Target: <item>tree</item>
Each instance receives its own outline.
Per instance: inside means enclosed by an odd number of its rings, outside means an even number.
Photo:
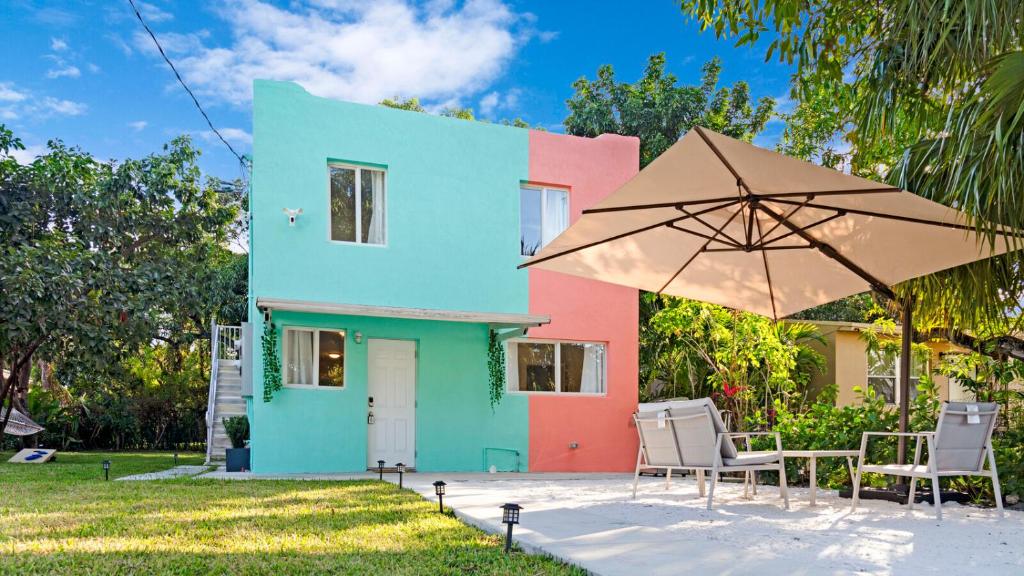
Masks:
[[[115,164],[99,162],[81,150],[51,140],[48,152],[29,165],[20,165],[9,153],[23,146],[11,131],[0,125],[0,324],[0,361],[11,373],[0,385],[0,405],[24,410],[30,369],[35,357],[78,371],[103,372],[129,352],[155,339],[172,340],[190,337],[180,318],[198,326],[191,334],[200,337],[211,312],[223,303],[210,296],[210,284],[195,282],[207,262],[226,243],[227,234],[235,222],[242,189],[240,182],[226,188],[217,180],[202,181],[196,162],[199,153],[185,137],[174,139],[161,154]],[[0,417],[0,430],[7,424]]]
[[[396,98],[392,99],[384,99],[379,104],[386,107],[416,112],[427,113],[427,110],[423,107],[418,98],[413,97],[405,99]],[[455,118],[465,120],[471,120],[486,121],[476,118],[472,108],[455,106],[444,108],[439,115],[446,117]],[[513,127],[539,130],[544,131],[543,127],[531,127],[528,122],[518,117],[512,120],[506,119],[501,120],[500,124]]]
[[[642,77],[634,83],[618,82],[612,65],[600,66],[595,80],[581,78],[573,83],[574,93],[567,102],[570,112],[564,123],[567,133],[580,136],[595,137],[606,132],[639,137],[641,142],[641,167],[646,166],[672,145],[690,128],[699,125],[732,137],[750,141],[764,128],[774,109],[774,99],[762,96],[753,107],[747,83],[740,81],[730,88],[717,88],[721,67],[719,59],[715,58],[703,65],[700,85],[678,85],[677,76],[665,72],[666,59],[663,53],[651,56]]]
[[[1000,225],[1024,229],[1024,196],[1019,193],[1024,172],[1024,53],[1019,42],[1024,34],[1024,0],[985,0],[957,2],[934,0],[889,0],[867,3],[856,0],[681,0],[682,10],[721,37],[738,37],[737,44],[753,45],[769,29],[776,36],[766,50],[766,57],[797,64],[792,93],[801,101],[791,120],[784,149],[806,157],[818,153],[827,165],[835,160],[834,152],[845,155],[852,173],[886,181],[966,212],[993,244]],[[1020,327],[1024,286],[1024,254],[1017,252],[923,278],[897,287],[898,295],[914,294],[917,317],[925,323],[961,328],[983,325],[1008,333]],[[836,140],[845,140],[850,151],[827,150]],[[1022,240],[1014,237],[1010,248],[1020,248]]]

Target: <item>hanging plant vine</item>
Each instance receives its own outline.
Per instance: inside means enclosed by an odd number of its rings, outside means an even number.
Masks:
[[[279,360],[276,329],[273,323],[265,322],[264,327],[263,334],[261,338],[262,348],[263,372],[263,398],[264,402],[270,402],[275,392],[280,390],[282,386],[281,377],[281,368]]]
[[[490,400],[492,411],[501,400],[506,386],[505,361],[505,353],[504,346],[498,340],[496,333],[491,331],[489,336],[488,357],[489,386]]]

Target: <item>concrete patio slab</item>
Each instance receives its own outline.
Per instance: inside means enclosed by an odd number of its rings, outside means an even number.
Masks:
[[[199,465],[181,465],[165,470],[156,472],[132,475],[118,478],[115,480],[122,481],[138,481],[155,480],[175,478],[186,476],[194,476],[209,470],[209,466]]]
[[[817,505],[811,507],[807,488],[790,488],[791,510],[784,510],[776,486],[760,486],[756,498],[744,498],[742,484],[720,483],[715,493],[715,509],[707,511],[693,478],[674,478],[666,491],[664,478],[642,478],[637,499],[630,498],[632,474],[507,474],[418,472],[404,475],[404,486],[436,502],[432,482],[442,479],[448,484],[444,502],[459,518],[488,532],[503,534],[500,505],[510,501],[524,506],[513,538],[526,551],[547,553],[603,576],[672,575],[683,573],[783,575],[941,574],[956,573],[997,574],[1024,574],[1024,513],[1008,510],[1001,520],[995,510],[944,503],[944,521],[936,521],[931,505],[922,504],[912,511],[891,502],[865,500],[854,514],[849,511],[850,501],[829,490],[818,490]],[[205,479],[372,480],[377,473],[257,475],[219,470],[196,476]],[[384,479],[397,484],[397,473],[385,473]]]

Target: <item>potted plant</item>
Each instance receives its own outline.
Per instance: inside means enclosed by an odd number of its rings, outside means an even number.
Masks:
[[[248,448],[249,424],[247,416],[235,416],[223,420],[226,432],[232,444],[232,448],[226,449],[226,471],[231,472],[249,471],[250,467],[250,449]]]

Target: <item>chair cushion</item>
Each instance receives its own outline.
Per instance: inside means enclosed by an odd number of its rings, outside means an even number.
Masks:
[[[743,466],[778,463],[779,459],[779,452],[771,451],[753,451],[749,452],[739,452],[735,458],[727,458],[723,457],[723,463],[727,466]]]

